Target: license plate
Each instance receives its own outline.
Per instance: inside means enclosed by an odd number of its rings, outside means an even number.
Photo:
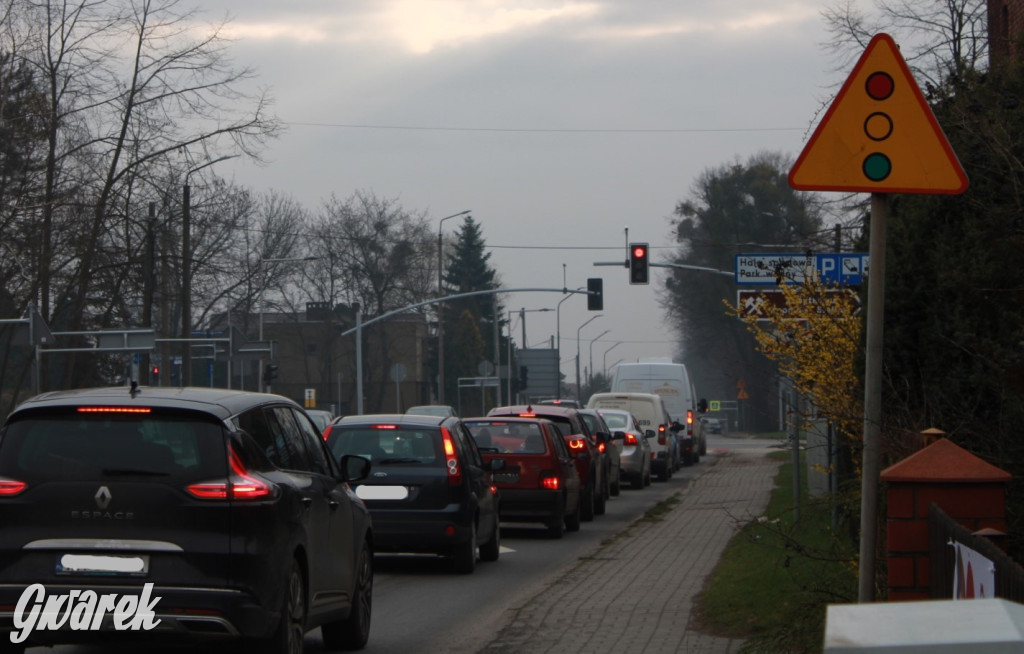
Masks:
[[[404,500],[410,495],[407,486],[371,485],[361,485],[356,488],[356,495],[364,500]]]
[[[56,566],[56,573],[64,575],[140,576],[148,575],[149,561],[148,555],[102,555],[67,553],[59,556]]]
[[[516,483],[519,481],[519,477],[518,473],[493,473],[493,481],[496,483]]]

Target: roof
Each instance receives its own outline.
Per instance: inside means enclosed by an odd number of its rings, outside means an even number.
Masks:
[[[985,461],[946,438],[942,438],[882,471],[880,477],[883,482],[946,482],[951,483],[1006,482],[1011,479],[1011,474]]]
[[[440,416],[420,414],[365,414],[363,415],[348,415],[333,423],[337,426],[365,425],[370,424],[390,424],[408,426],[435,427],[440,426],[446,421],[456,419],[449,416]]]
[[[47,392],[29,399],[18,406],[7,419],[22,412],[53,407],[63,407],[87,404],[98,406],[144,406],[185,409],[204,412],[222,419],[227,419],[257,404],[269,402],[278,402],[298,406],[294,401],[283,396],[228,389],[194,387],[178,388],[140,386],[134,395],[128,386],[91,388]]]

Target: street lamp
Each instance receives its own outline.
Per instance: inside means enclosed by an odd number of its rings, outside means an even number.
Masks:
[[[188,181],[190,174],[217,163],[240,155],[225,155],[188,170],[185,174],[183,187],[182,232],[182,326],[183,349],[181,386],[188,386],[191,379],[191,360],[190,345],[188,341],[191,337],[191,285],[192,281],[191,250],[191,211],[190,188]]]
[[[562,303],[575,295],[576,294],[567,294],[566,297],[559,301],[556,307],[556,348],[560,354],[560,308]],[[577,287],[576,291],[585,290],[586,287]]]
[[[613,349],[619,345],[625,343],[621,341],[616,343],[607,349],[604,353],[602,362],[603,374],[607,379],[607,375],[608,367],[606,362],[607,360],[607,354]]]
[[[611,330],[606,330],[597,336],[591,339],[589,349],[589,365],[588,382],[588,386],[592,386],[593,382],[593,345],[595,341],[608,334]]]
[[[444,349],[444,332],[443,303],[439,301],[437,305],[438,329],[438,404],[444,404],[445,374]],[[439,222],[438,239],[438,298],[443,297],[443,238],[442,227],[444,222],[449,219],[469,214],[472,210],[466,210],[441,218]]]
[[[580,333],[582,328],[594,320],[603,316],[603,314],[597,314],[589,319],[580,326],[577,331],[577,343],[576,366],[576,376],[577,400],[582,403],[581,390],[580,365]]]

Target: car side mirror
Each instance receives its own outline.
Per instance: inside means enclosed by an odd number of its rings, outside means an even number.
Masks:
[[[645,438],[649,439],[654,438],[657,436],[656,432],[652,429],[648,429],[644,432]]]
[[[624,440],[625,438],[625,432],[623,431],[615,431],[612,435],[612,440]]]
[[[487,469],[492,472],[500,471],[505,470],[506,466],[506,461],[503,459],[497,458],[492,460],[487,464]]]
[[[348,482],[356,482],[361,481],[367,478],[372,465],[369,459],[356,455],[343,455],[340,462],[342,473],[342,480]]]

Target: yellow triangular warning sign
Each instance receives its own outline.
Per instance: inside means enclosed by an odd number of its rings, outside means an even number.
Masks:
[[[799,190],[892,193],[960,194],[968,187],[967,177],[893,40],[888,34],[878,34],[872,39],[789,173],[790,186]]]

